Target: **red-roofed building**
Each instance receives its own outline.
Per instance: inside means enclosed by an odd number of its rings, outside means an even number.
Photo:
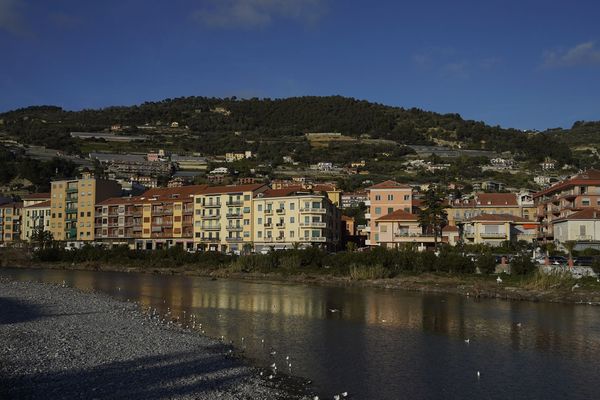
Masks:
[[[462,238],[465,243],[472,244],[486,244],[492,246],[497,246],[506,241],[510,241],[514,242],[522,240],[531,242],[537,238],[538,222],[529,220],[518,216],[507,214],[481,214],[467,220],[460,222],[458,227],[462,227]]]
[[[554,221],[563,219],[579,211],[589,208],[595,208],[600,207],[600,171],[593,169],[589,169],[570,178],[557,183],[539,192],[534,194],[534,199],[537,209],[538,219],[540,223],[540,238],[547,240],[554,240]]]
[[[478,215],[485,214],[505,214],[517,216],[534,221],[536,220],[536,208],[534,204],[532,195],[526,192],[520,193],[478,193],[474,197],[467,199],[456,199],[449,202],[449,208],[447,209],[449,225],[454,225]]]
[[[424,250],[428,248],[433,248],[435,244],[435,239],[433,235],[425,233],[424,229],[420,226],[417,215],[400,209],[397,210],[380,218],[375,221],[376,232],[378,235],[378,245],[390,248],[395,248],[410,244],[414,245],[420,250]],[[443,243],[456,244],[458,232],[453,229],[446,229],[442,232],[442,236],[437,238],[439,243]]]
[[[560,243],[564,243],[568,241],[574,241],[578,242],[578,249],[590,247],[600,248],[600,209],[596,208],[585,208],[580,211],[575,212],[565,217],[555,219],[553,223],[554,239]]]
[[[379,245],[379,233],[377,232],[376,221],[382,217],[392,213],[397,210],[401,210],[410,213],[412,210],[412,187],[390,180],[376,184],[366,189],[369,198],[365,204],[368,208],[365,217],[367,221],[367,227],[365,230],[368,236],[366,241],[366,245]]]

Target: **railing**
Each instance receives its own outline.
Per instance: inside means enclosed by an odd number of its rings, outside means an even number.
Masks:
[[[235,212],[236,213],[227,213],[226,216],[227,218],[231,218],[238,219],[243,217],[243,215],[244,214]]]
[[[220,214],[215,214],[217,215],[202,215],[201,218],[204,219],[220,219]]]
[[[226,205],[229,206],[242,206],[243,204],[243,200],[228,200],[227,202],[226,200]]]
[[[242,231],[243,229],[243,227],[241,226],[228,226],[225,228],[229,231]]]
[[[279,208],[281,209],[277,209],[276,212],[277,214],[281,214],[285,213],[285,209],[283,208]]]
[[[67,187],[66,189],[66,193],[76,193],[78,192],[78,188],[76,187]]]
[[[504,232],[497,232],[493,233],[487,232],[483,232],[479,235],[483,238],[506,238],[507,236],[508,235]]]
[[[283,228],[285,227],[285,223],[277,223],[276,226],[278,228]]]
[[[238,243],[243,241],[243,238],[241,237],[227,237],[226,240],[228,242],[234,243]]]
[[[273,209],[270,209],[268,208],[264,210],[264,213],[267,214],[271,214],[273,213]]]
[[[221,203],[219,202],[215,203],[211,202],[207,202],[202,204],[202,206],[206,208],[219,208],[221,207]]]
[[[272,223],[264,223],[264,227],[267,228],[272,228]]]
[[[310,221],[312,222],[304,222],[300,223],[300,226],[303,227],[325,228],[326,228],[326,223],[324,222],[316,222]]]
[[[578,241],[591,241],[593,240],[593,236],[589,235],[580,235],[576,237],[577,242]]]
[[[326,213],[326,209],[322,208],[301,208],[300,211],[302,213],[311,213],[324,214]],[[366,219],[366,214],[365,217]]]
[[[324,242],[326,241],[326,237],[303,237],[299,239],[302,242]]]
[[[210,226],[202,226],[201,228],[202,230],[211,231],[219,231],[221,229],[221,225],[214,225]]]
[[[285,239],[285,237],[279,236],[281,237],[277,237],[276,240],[277,241],[284,241]]]
[[[264,240],[262,241],[267,242],[271,242],[273,241],[273,237],[266,237],[262,239]]]

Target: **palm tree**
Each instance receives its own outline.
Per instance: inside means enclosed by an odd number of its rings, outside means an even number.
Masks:
[[[53,236],[51,232],[43,229],[43,227],[38,227],[33,230],[30,240],[31,242],[37,244],[38,248],[43,248],[50,247],[54,241]]]
[[[418,216],[419,225],[424,229],[426,233],[433,233],[435,249],[437,249],[438,245],[438,237],[440,237],[443,229],[447,224],[447,214],[446,209],[448,206],[444,204],[444,195],[433,186],[426,191],[423,202],[424,208],[421,209]]]

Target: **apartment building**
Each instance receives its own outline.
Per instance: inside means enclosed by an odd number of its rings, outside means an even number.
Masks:
[[[180,246],[192,250],[194,246],[194,230],[193,226],[194,212],[194,196],[206,189],[207,185],[198,185],[173,188],[158,188],[150,189],[141,196],[121,198],[110,198],[96,204],[95,211],[95,234],[96,240],[113,245],[128,245],[132,248],[139,249],[159,249]]]
[[[540,224],[539,238],[545,240],[554,240],[554,222],[560,220],[564,219],[577,212],[586,209],[600,207],[600,171],[594,169],[590,169],[572,177],[557,183],[533,195],[534,201],[537,208],[537,217]]]
[[[21,237],[21,218],[23,206],[23,202],[11,202],[0,205],[0,243],[6,244],[19,241]]]
[[[402,209],[399,209],[391,213],[380,218],[375,221],[376,231],[378,235],[378,245],[389,248],[396,248],[408,245],[413,245],[420,251],[434,247],[436,240],[433,234],[425,232],[424,228],[420,226],[417,215],[407,212]],[[456,227],[446,227],[437,238],[437,242],[447,244],[456,245],[458,233]]]
[[[255,250],[261,252],[272,248],[277,249],[290,249],[296,247],[302,248],[316,246],[333,250],[339,248],[341,237],[341,216],[338,209],[325,193],[313,193],[295,188],[285,188],[283,189],[270,189],[256,195],[253,201],[253,233],[252,240]]]
[[[121,187],[116,181],[95,178],[92,174],[86,173],[80,178],[53,181],[51,185],[51,194],[50,230],[55,240],[73,242],[94,241],[95,205],[99,202],[108,198],[121,195]]]
[[[537,209],[533,200],[533,195],[528,192],[522,192],[518,193],[478,193],[474,197],[466,199],[457,199],[449,201],[449,208],[447,209],[449,225],[455,226],[463,221],[482,214],[503,214],[512,215],[534,221],[537,215]]]
[[[564,243],[568,241],[574,241],[578,242],[578,250],[589,247],[593,247],[597,248],[600,241],[600,210],[596,208],[585,208],[566,217],[559,218],[553,221],[554,229],[554,239],[560,243]]]
[[[365,231],[367,235],[366,245],[379,245],[379,234],[377,231],[376,221],[383,216],[393,213],[397,210],[402,210],[410,214],[412,207],[412,190],[410,186],[389,180],[372,186],[366,189],[368,195],[368,199],[365,203],[368,209],[365,215],[367,222],[367,227]]]
[[[492,246],[499,246],[502,242],[509,241],[515,242],[522,240],[530,242],[536,239],[539,223],[518,216],[505,214],[482,214],[458,223],[462,228],[462,238],[465,243],[472,244],[484,244]]]
[[[194,195],[194,221],[193,234],[196,249],[201,249],[213,251],[234,252],[239,252],[243,250],[245,245],[251,247],[253,227],[252,222],[252,201],[255,196],[267,190],[269,186],[262,184],[250,184],[248,185],[233,185],[209,187]]]

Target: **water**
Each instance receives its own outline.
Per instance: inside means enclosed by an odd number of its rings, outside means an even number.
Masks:
[[[105,292],[119,299],[137,301],[142,305],[189,320],[193,314],[208,335],[234,342],[254,364],[265,367],[276,361],[279,370],[310,379],[314,382],[311,388],[323,398],[346,390],[356,399],[600,399],[600,307],[491,300],[478,300],[451,295],[429,295],[382,289],[325,287],[189,277],[81,271],[31,270],[0,270],[0,276],[9,276],[14,279],[62,283],[79,288]],[[287,368],[285,356],[291,357],[292,369]],[[269,354],[273,349],[278,353],[274,357]]]

